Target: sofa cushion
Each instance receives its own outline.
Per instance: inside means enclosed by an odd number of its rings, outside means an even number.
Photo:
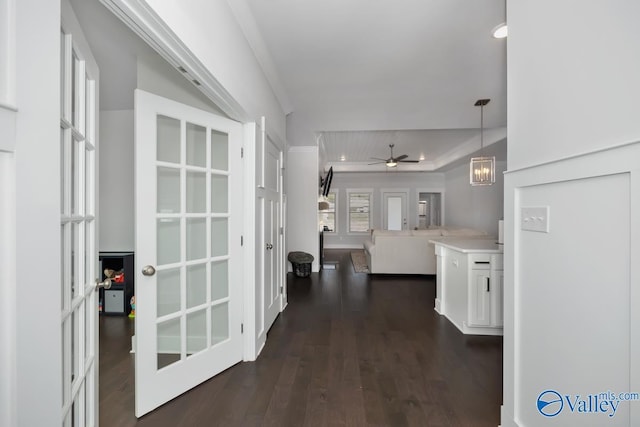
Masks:
[[[409,230],[387,230],[377,229],[372,232],[372,240],[375,244],[376,238],[378,236],[411,236],[411,231]]]
[[[411,232],[413,236],[418,236],[433,237],[442,236],[442,230],[440,229],[420,229],[416,230],[412,230],[412,232]]]
[[[411,230],[388,230],[376,229],[378,230],[374,230],[373,235],[376,236],[376,235],[381,236],[410,236],[411,234]]]

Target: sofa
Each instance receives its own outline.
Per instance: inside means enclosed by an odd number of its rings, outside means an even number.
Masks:
[[[368,266],[370,273],[379,274],[410,274],[435,275],[437,266],[434,243],[429,243],[430,240],[451,237],[488,237],[486,232],[465,228],[457,228],[444,227],[428,229],[391,231],[392,230],[372,230],[370,239],[363,243]]]

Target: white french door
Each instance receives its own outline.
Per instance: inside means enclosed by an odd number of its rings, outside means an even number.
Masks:
[[[136,416],[141,416],[242,360],[242,272],[241,235],[242,207],[241,156],[242,124],[137,89],[135,95],[136,155],[136,322],[135,386]]]
[[[97,424],[98,339],[97,318],[98,313],[96,285],[97,271],[96,212],[97,112],[98,69],[69,4],[63,0],[62,5],[60,44],[61,76],[60,137],[61,273],[62,381],[63,386],[62,413],[61,425],[66,426],[93,426]]]

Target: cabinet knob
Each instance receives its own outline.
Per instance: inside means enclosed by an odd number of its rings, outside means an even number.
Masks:
[[[152,276],[154,275],[156,271],[154,267],[150,265],[146,265],[142,270],[142,274],[145,276]]]

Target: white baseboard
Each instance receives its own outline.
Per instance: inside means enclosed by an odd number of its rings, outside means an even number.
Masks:
[[[441,303],[439,299],[437,297],[435,300],[435,304],[434,309],[438,314],[442,315],[443,313],[441,311]]]

